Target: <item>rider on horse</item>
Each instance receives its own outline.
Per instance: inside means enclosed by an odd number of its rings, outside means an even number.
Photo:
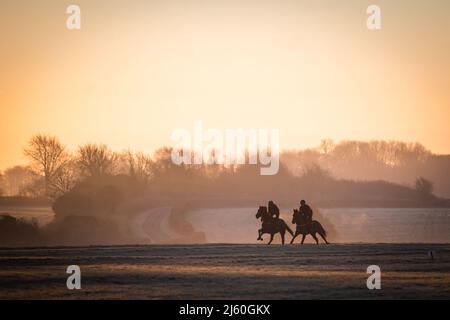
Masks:
[[[279,209],[277,205],[271,200],[268,203],[268,207],[262,207],[267,209],[266,214],[267,212],[267,217],[266,219],[262,219],[262,229],[264,229],[271,228],[273,224],[274,225],[276,220],[279,219]],[[261,233],[258,238],[258,240],[262,240],[261,235]]]
[[[268,211],[270,214],[272,218],[278,219],[280,214],[278,206],[272,201],[269,201],[268,206]]]
[[[280,233],[282,245],[285,241],[285,235],[286,231],[290,233],[293,237],[294,234],[285,221],[279,218],[279,208],[272,202],[274,201],[269,201],[268,207],[264,206],[260,206],[256,215],[256,219],[261,219],[262,223],[262,228],[258,230],[258,236],[257,240],[263,240],[262,235],[266,233],[272,235],[268,244],[271,243],[276,233]]]
[[[318,221],[312,220],[313,211],[310,206],[306,204],[305,200],[301,200],[301,205],[299,209],[294,209],[294,212],[292,222],[294,224],[296,224],[296,231],[291,241],[291,245],[299,234],[303,236],[301,242],[303,245],[306,235],[310,234],[318,245],[319,241],[315,234],[318,234],[321,236],[325,243],[329,243],[326,239],[327,232],[323,227]]]
[[[299,210],[300,214],[304,216],[307,224],[310,224],[312,221],[313,211],[309,205],[307,204],[306,204],[305,200],[301,200]]]

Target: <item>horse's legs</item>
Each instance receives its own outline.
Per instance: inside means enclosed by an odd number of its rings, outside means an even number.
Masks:
[[[258,230],[258,236],[257,240],[261,240],[262,241],[263,240],[261,236],[262,236],[262,228]]]
[[[272,234],[271,232],[270,242],[269,240],[268,245],[270,245],[273,240],[274,236],[273,232]]]
[[[303,244],[306,237],[306,234],[303,234],[302,237],[301,244]]]
[[[323,234],[319,233],[319,234],[325,242],[327,244],[329,244],[329,242],[328,242]]]
[[[312,236],[316,242],[316,244],[319,244],[318,238],[317,238],[315,233],[311,233]]]
[[[292,239],[291,240],[290,244],[293,244],[294,240],[294,239],[300,234],[296,231]]]
[[[283,246],[285,243],[285,230],[284,230],[280,232],[282,243]]]

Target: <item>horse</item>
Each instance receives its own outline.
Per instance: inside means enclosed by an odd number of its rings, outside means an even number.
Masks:
[[[292,236],[295,236],[293,232],[286,223],[285,221],[279,218],[273,218],[265,206],[260,206],[257,212],[256,217],[257,219],[261,218],[262,224],[262,228],[258,230],[258,236],[257,240],[263,240],[261,236],[266,233],[271,235],[269,243],[268,241],[269,246],[273,240],[275,234],[280,232],[282,243],[283,245],[285,242],[285,234],[287,230]]]
[[[315,220],[308,222],[306,217],[300,213],[299,209],[294,209],[292,223],[296,225],[296,231],[290,243],[292,244],[294,240],[298,235],[302,234],[301,244],[303,244],[305,239],[306,235],[310,234],[313,237],[317,244],[319,244],[319,239],[315,236],[317,232],[328,245],[329,243],[326,239],[326,231],[319,222]]]

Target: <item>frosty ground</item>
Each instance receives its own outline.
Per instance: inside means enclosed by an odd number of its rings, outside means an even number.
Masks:
[[[17,249],[0,249],[0,299],[312,299],[364,299],[421,298],[450,299],[450,249],[448,245],[436,244],[368,244],[296,245],[235,245],[205,244],[201,245],[164,245]],[[82,290],[68,290],[66,286],[66,268],[70,265],[80,265]],[[382,276],[382,290],[368,290],[366,284],[368,265],[380,265]],[[429,255],[430,250],[436,254],[433,261]]]

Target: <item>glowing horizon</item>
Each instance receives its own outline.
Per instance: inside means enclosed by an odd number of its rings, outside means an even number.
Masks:
[[[179,127],[191,130],[194,120],[202,120],[207,128],[280,128],[280,149],[299,149],[317,146],[324,137],[339,140],[396,140],[421,143],[435,153],[450,154],[450,91],[448,85],[450,74],[450,47],[448,11],[450,3],[445,1],[376,1],[382,10],[382,31],[367,31],[365,8],[372,3],[352,0],[337,4],[330,1],[207,1],[113,1],[76,1],[82,11],[82,28],[78,32],[65,29],[67,3],[45,0],[38,3],[20,0],[10,1],[1,2],[0,34],[5,47],[0,56],[0,169],[25,162],[22,150],[33,135],[39,133],[55,135],[71,150],[84,143],[105,143],[114,150],[139,150],[150,153],[165,145],[173,145],[170,134]]]

